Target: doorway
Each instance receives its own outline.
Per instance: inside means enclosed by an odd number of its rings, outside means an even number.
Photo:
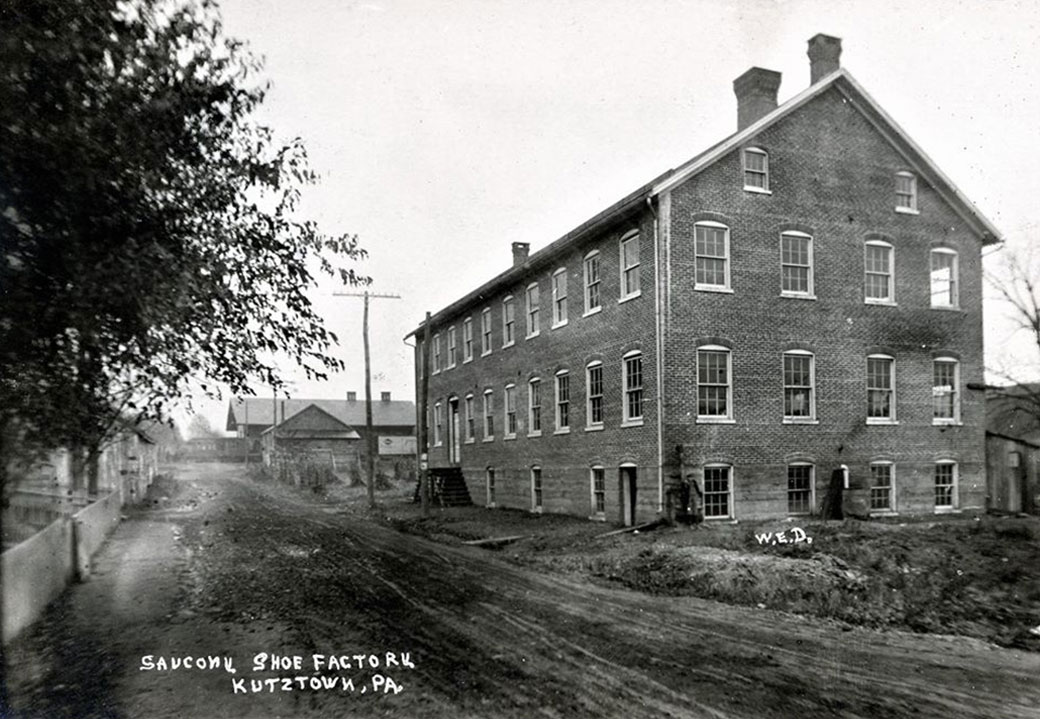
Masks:
[[[460,428],[459,401],[457,397],[448,399],[449,415],[449,421],[448,425],[449,437],[449,463],[454,466],[460,465]]]
[[[624,526],[633,526],[636,522],[637,476],[637,469],[635,465],[627,464],[619,467],[619,503],[621,515],[621,521]]]

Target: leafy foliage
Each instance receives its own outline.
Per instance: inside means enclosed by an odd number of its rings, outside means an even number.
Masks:
[[[261,65],[240,42],[223,36],[218,10],[212,2],[184,4],[175,0],[4,0],[0,7],[0,242],[0,428],[43,446],[98,447],[121,416],[154,416],[198,388],[212,393],[219,382],[237,394],[247,393],[250,379],[280,386],[273,358],[287,355],[315,378],[341,367],[327,352],[335,341],[306,296],[323,274],[349,285],[368,281],[346,266],[365,256],[354,236],[328,236],[296,212],[302,188],[315,181],[300,141],[278,145],[271,130],[250,119],[268,88],[255,80]]]

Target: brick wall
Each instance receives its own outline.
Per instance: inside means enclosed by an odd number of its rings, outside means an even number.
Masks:
[[[675,190],[661,204],[670,221],[667,242],[670,275],[665,353],[665,447],[685,446],[687,469],[696,473],[705,462],[733,464],[734,513],[738,518],[787,514],[787,463],[809,461],[816,467],[816,508],[835,468],[847,464],[854,483],[868,477],[870,461],[895,462],[898,511],[934,511],[933,473],[935,460],[956,460],[959,474],[959,508],[984,506],[983,398],[965,390],[966,383],[983,380],[980,240],[918,174],[918,215],[895,213],[894,174],[913,167],[833,88],[747,143],[769,151],[771,195],[743,190],[741,152],[735,151]],[[698,424],[696,348],[700,343],[731,347],[733,424]],[[694,223],[704,220],[718,221],[730,227],[731,294],[695,290]],[[816,424],[783,424],[782,354],[791,348],[811,351],[815,356]],[[780,232],[793,229],[812,235],[815,300],[780,296]],[[879,352],[895,357],[896,426],[868,426],[866,419],[866,356]],[[864,302],[864,241],[871,235],[883,237],[894,246],[894,306],[871,305]],[[940,354],[960,358],[961,425],[932,426],[932,362]],[[929,250],[938,245],[958,251],[960,310],[930,308]]]
[[[455,397],[459,401],[460,426],[465,432],[465,396],[472,394],[477,415],[473,442],[461,441],[460,462],[474,502],[485,503],[487,467],[495,468],[495,506],[532,508],[531,467],[541,467],[544,511],[592,516],[591,467],[602,466],[605,474],[605,520],[620,520],[619,467],[623,464],[635,464],[637,476],[637,519],[652,518],[658,510],[657,435],[654,313],[653,216],[646,210],[545,263],[531,263],[530,271],[512,285],[432,327],[432,333],[440,333],[442,362],[447,363],[447,330],[456,326],[458,352],[456,366],[430,375],[430,409],[439,401],[444,415],[440,445],[430,447],[431,467],[449,465],[448,399]],[[637,350],[642,352],[643,425],[622,427],[623,355]],[[639,230],[640,258],[640,296],[620,302],[620,239],[632,230]],[[603,429],[586,431],[586,365],[594,360],[603,362]],[[600,250],[601,310],[584,316],[584,258],[593,250]],[[568,320],[565,326],[552,329],[551,276],[564,267],[568,278]],[[560,370],[568,370],[570,386],[570,431],[559,434],[555,419],[555,377]],[[528,337],[525,292],[532,281],[540,287],[540,326],[538,336]],[[528,415],[529,381],[540,377],[542,427],[540,436],[531,436]],[[514,383],[518,426],[515,439],[504,439],[504,390],[507,383]],[[503,298],[515,297],[515,344],[503,348]],[[484,441],[482,406],[485,389],[494,390],[494,440]],[[491,309],[493,343],[490,355],[480,356],[480,314],[486,306]],[[473,317],[474,355],[471,362],[463,362],[463,320]],[[434,429],[431,420],[430,443],[434,444]]]

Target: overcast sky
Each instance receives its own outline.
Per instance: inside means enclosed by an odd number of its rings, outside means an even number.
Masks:
[[[305,209],[331,233],[357,233],[371,257],[358,268],[375,279],[372,291],[398,293],[403,299],[372,301],[373,393],[388,389],[396,398],[413,399],[412,350],[402,341],[428,311],[436,311],[511,265],[510,243],[523,240],[538,250],[670,167],[675,167],[737,129],[732,80],[753,64],[782,72],[781,103],[810,83],[805,41],[819,31],[843,38],[842,63],[1015,246],[1033,243],[1040,233],[1036,135],[1040,130],[1040,2],[1008,1],[749,0],[676,2],[661,0],[443,0],[222,0],[225,29],[264,57],[272,87],[261,116],[283,139],[302,136],[323,182],[306,192]],[[349,369],[322,386],[296,377],[294,397],[343,397],[349,389],[363,393],[360,300],[332,296],[330,291],[314,298],[343,343],[339,351]],[[1006,347],[1011,334],[1000,307],[987,306],[987,362]],[[222,424],[227,402],[198,405]]]

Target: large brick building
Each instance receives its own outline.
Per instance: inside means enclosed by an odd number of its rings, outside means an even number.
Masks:
[[[708,519],[772,517],[818,513],[831,482],[843,477],[874,513],[944,512],[985,506],[984,400],[964,388],[983,379],[981,248],[1000,239],[997,231],[839,63],[841,40],[819,34],[809,41],[811,86],[778,107],[779,73],[753,67],[734,82],[739,126],[735,134],[659,177],[533,255],[523,243],[513,244],[514,266],[431,317],[426,406],[430,423],[430,466],[460,466],[472,497],[491,505],[561,512],[633,523],[663,512],[671,487],[690,479]],[[415,331],[417,373],[422,373],[424,324]]]

